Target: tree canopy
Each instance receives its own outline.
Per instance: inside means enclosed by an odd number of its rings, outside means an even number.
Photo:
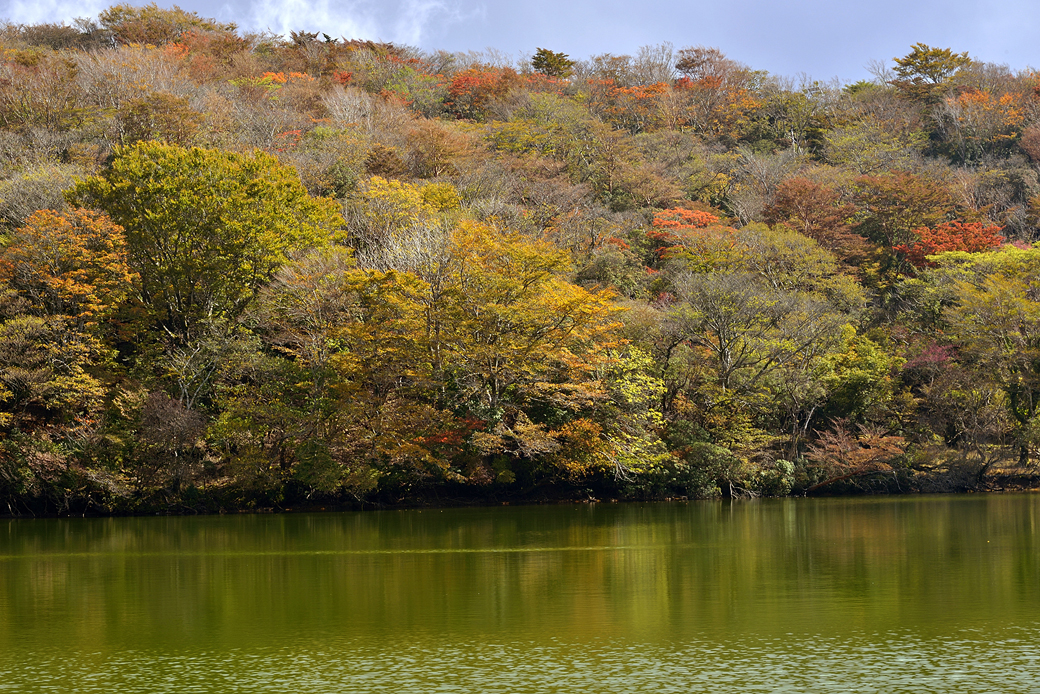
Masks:
[[[111,163],[97,175],[75,184],[68,197],[76,204],[101,210],[125,229],[129,263],[140,276],[140,298],[165,328],[183,336],[197,330],[201,321],[216,316],[235,317],[294,251],[332,244],[344,223],[334,202],[309,196],[295,171],[279,163],[275,157],[258,151],[249,155],[145,141],[117,152]]]
[[[1040,84],[1035,74],[920,42],[855,84],[784,78],[735,61],[717,47],[657,45],[578,58],[544,48],[515,60],[498,52],[456,53],[337,38],[313,29],[282,36],[249,33],[179,8],[122,4],[73,25],[0,26],[0,508],[124,511],[210,510],[335,503],[743,496],[900,490],[950,491],[1035,483],[1040,437],[1033,245],[1040,239]]]

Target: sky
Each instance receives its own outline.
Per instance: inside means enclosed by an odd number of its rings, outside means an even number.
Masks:
[[[429,50],[480,51],[490,48],[519,60],[541,47],[581,59],[604,53],[636,55],[640,47],[670,42],[676,49],[698,45],[718,47],[732,59],[776,75],[848,82],[869,78],[868,64],[877,60],[891,65],[894,58],[906,55],[917,42],[955,50],[987,62],[1007,64],[1015,71],[1040,66],[1040,44],[1034,37],[1040,22],[1040,4],[1023,0],[788,0],[714,0],[383,0],[179,0],[179,7],[250,30],[268,30],[285,35],[291,30],[320,31],[335,37],[372,39],[410,45]],[[76,17],[93,17],[116,0],[0,0],[0,17],[16,23],[69,22]]]

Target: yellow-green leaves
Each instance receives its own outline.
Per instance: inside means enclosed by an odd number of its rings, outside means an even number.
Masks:
[[[236,316],[293,251],[331,244],[343,223],[334,201],[309,197],[294,170],[280,165],[275,158],[260,152],[248,155],[196,148],[189,149],[155,142],[143,142],[118,152],[110,166],[99,175],[80,182],[68,196],[73,203],[101,209],[126,230],[129,262],[141,279],[141,299],[154,310],[156,319],[170,332],[183,335],[193,332],[199,321],[221,315]]]

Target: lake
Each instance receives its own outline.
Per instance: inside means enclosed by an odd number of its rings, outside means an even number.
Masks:
[[[960,496],[541,506],[278,515],[93,519],[0,520],[0,692],[273,692],[285,693],[380,692],[1040,692],[1040,495],[968,495]]]

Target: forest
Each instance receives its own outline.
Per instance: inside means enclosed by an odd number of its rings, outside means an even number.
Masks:
[[[918,42],[903,56],[869,66],[874,79],[845,84],[781,77],[738,63],[711,46],[646,45],[634,56],[605,54],[579,59],[540,46],[521,59],[494,52],[449,53],[313,33],[255,34],[183,10],[121,4],[71,24],[0,25],[0,512],[7,514],[178,513],[401,505],[972,491],[1036,487],[1040,470],[1040,224],[1040,75]]]

